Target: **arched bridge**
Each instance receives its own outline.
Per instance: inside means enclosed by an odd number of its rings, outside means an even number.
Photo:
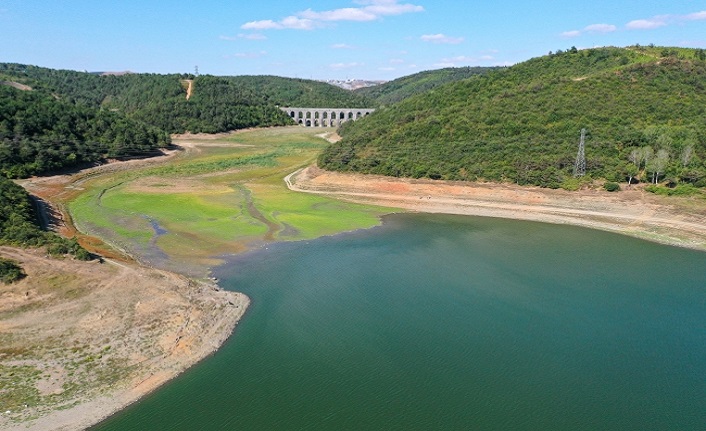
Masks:
[[[337,127],[347,121],[353,121],[368,115],[376,110],[375,109],[349,108],[308,108],[280,107],[280,109],[289,115],[294,121],[303,126],[308,127]]]

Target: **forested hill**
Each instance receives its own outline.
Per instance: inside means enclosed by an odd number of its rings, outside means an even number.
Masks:
[[[122,157],[149,153],[168,144],[170,133],[194,132],[215,133],[253,127],[263,127],[293,124],[292,120],[276,106],[321,107],[375,107],[374,101],[322,82],[266,76],[227,77],[143,74],[118,74],[102,75],[18,64],[0,63],[0,175],[8,177],[22,177],[50,172],[79,164],[96,162],[108,157]]]
[[[643,181],[706,185],[706,51],[700,50],[633,46],[628,48],[608,48],[561,51],[476,78],[451,83],[377,111],[372,115],[342,128],[343,140],[329,147],[319,158],[319,165],[328,169],[410,177],[425,177],[437,179],[507,181],[551,187],[574,185],[573,172],[581,128],[586,128],[586,178],[622,181],[635,176]]]
[[[423,93],[444,84],[461,80],[486,73],[499,68],[491,67],[459,67],[457,68],[447,68],[421,72],[393,80],[377,86],[361,88],[353,91],[357,94],[373,99],[382,105],[387,105],[399,102],[409,97]]]
[[[0,176],[15,178],[45,173],[77,165],[97,162],[106,157],[121,157],[147,154],[169,144],[169,135],[161,130],[109,111],[96,109],[59,100],[51,95],[36,91],[21,90],[8,85],[0,85]]]
[[[195,77],[187,75],[128,74],[104,76],[74,71],[58,70],[18,64],[0,64],[0,80],[9,80],[30,86],[37,91],[50,93],[63,100],[91,107],[112,110],[172,133],[182,133],[186,131],[212,133],[251,127],[264,127],[290,124],[291,120],[276,106],[329,107],[374,107],[374,102],[345,90],[321,82],[265,76],[218,77],[206,75]],[[192,89],[191,97],[187,100],[187,89],[191,81]]]

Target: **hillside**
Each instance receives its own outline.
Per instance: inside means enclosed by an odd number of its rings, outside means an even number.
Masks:
[[[169,144],[169,135],[158,129],[109,111],[96,109],[63,101],[42,92],[17,89],[13,86],[0,85],[0,176],[15,178],[46,173],[77,165],[99,162],[106,157],[121,157],[150,154],[158,148]]]
[[[197,132],[214,133],[253,127],[265,127],[291,124],[291,120],[276,106],[352,107],[373,107],[375,103],[345,90],[321,82],[266,76],[219,77],[204,75],[194,77],[189,75],[127,74],[100,75],[75,71],[57,70],[25,65],[0,63],[0,80],[10,81],[29,86],[39,92],[50,94],[67,102],[118,112],[128,117],[160,128],[170,133]],[[191,78],[193,82],[193,95],[186,100],[186,78]]]
[[[378,111],[364,120],[345,125],[341,131],[342,141],[329,147],[319,158],[319,164],[326,169],[418,178],[505,181],[549,187],[574,187],[573,170],[581,128],[587,129],[586,148],[587,177],[619,181],[637,178],[647,181],[706,185],[706,122],[706,52],[699,50],[634,46],[627,48],[573,49],[535,59],[473,79],[451,83]]]
[[[469,78],[475,76],[484,74],[498,68],[488,67],[461,67],[457,68],[446,68],[437,70],[425,71],[393,80],[377,86],[367,87],[353,91],[357,94],[373,99],[381,105],[387,105],[399,102],[409,97],[426,92],[441,85]]]
[[[293,121],[276,106],[323,107],[375,107],[375,102],[329,84],[313,81],[265,76],[226,77],[121,73],[117,74],[96,74],[0,62],[0,174],[7,177],[22,177],[46,173],[73,166],[97,162],[107,157],[120,157],[148,154],[169,144],[169,134],[187,132],[217,133],[247,128],[289,125]],[[187,99],[187,89],[191,90]]]

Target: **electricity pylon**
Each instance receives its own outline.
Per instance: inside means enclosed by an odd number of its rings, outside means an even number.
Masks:
[[[578,152],[576,159],[574,170],[574,177],[581,177],[585,175],[586,171],[585,148],[585,134],[586,130],[584,127],[581,131],[581,135]]]

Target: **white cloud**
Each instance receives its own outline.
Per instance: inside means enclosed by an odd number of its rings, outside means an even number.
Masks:
[[[685,16],[684,19],[687,20],[706,20],[706,11],[701,11],[699,12],[693,13]]]
[[[582,33],[581,31],[577,30],[571,30],[573,31],[568,31],[561,33],[561,36],[565,38],[571,38],[580,36]]]
[[[239,34],[238,36],[239,38],[243,38],[249,40],[265,40],[268,38],[264,35],[259,33],[252,33],[248,34]]]
[[[258,21],[247,22],[240,27],[245,30],[262,30],[275,29],[279,29],[283,28],[282,25],[271,20],[262,20]]]
[[[306,30],[312,30],[320,25],[313,20],[294,16],[290,16],[285,18],[280,22],[283,28],[289,29]]]
[[[626,24],[626,28],[631,29],[653,29],[661,27],[668,25],[667,24],[664,19],[652,18],[654,19],[647,19],[633,20]]]
[[[377,19],[378,15],[364,9],[358,8],[345,8],[328,11],[316,12],[309,9],[298,14],[300,16],[307,19],[319,21],[371,21]]]
[[[645,30],[654,29],[670,25],[688,22],[689,21],[695,21],[706,20],[706,11],[701,11],[683,15],[665,15],[657,16],[647,19],[640,19],[631,21],[626,24],[626,29],[637,30]]]
[[[435,43],[440,44],[457,44],[461,43],[465,40],[460,37],[453,37],[442,34],[430,34],[426,35],[422,35],[420,38],[422,41]]]
[[[581,30],[576,30],[568,31],[561,33],[561,37],[566,38],[572,38],[580,36],[585,33],[610,33],[615,31],[618,29],[615,25],[599,23],[600,24],[592,24],[585,27]]]
[[[394,16],[408,13],[423,12],[424,7],[411,4],[400,4],[398,0],[369,0],[356,2],[362,7],[352,7],[342,8],[325,11],[316,11],[308,9],[287,17],[278,21],[270,20],[251,21],[242,25],[241,29],[252,30],[290,29],[305,30],[311,30],[317,28],[324,27],[326,23],[343,21],[364,22],[378,20],[386,16]]]
[[[331,45],[331,48],[336,49],[352,49],[356,48],[352,45],[347,44],[343,43],[339,43]]]
[[[402,59],[390,59],[389,62],[391,64],[402,64],[406,61]]]
[[[599,33],[608,33],[613,32],[617,30],[617,28],[615,25],[605,24],[593,24],[584,28],[584,31],[588,32]]]
[[[349,63],[336,63],[329,65],[330,68],[334,70],[338,70],[349,69],[362,66],[364,65],[363,63],[353,62]]]

